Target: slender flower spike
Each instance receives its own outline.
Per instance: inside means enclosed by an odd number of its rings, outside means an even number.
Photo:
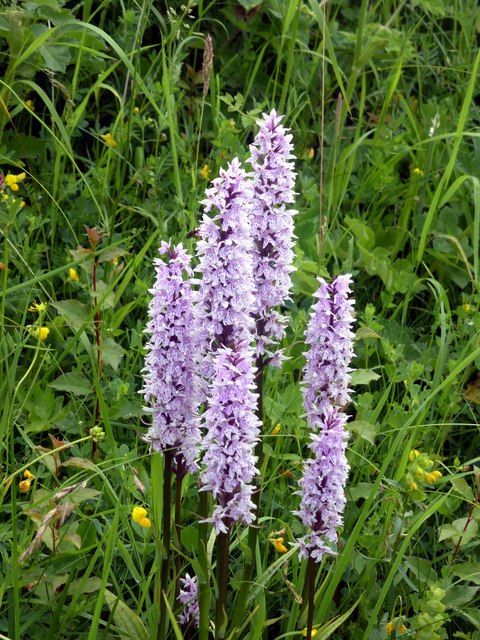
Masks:
[[[214,524],[217,534],[221,532],[226,533],[233,523],[250,524],[255,518],[252,494],[254,489],[253,480],[258,471],[255,466],[256,460],[253,451],[259,432],[259,421],[255,414],[257,395],[253,392],[254,384],[253,349],[244,343],[236,349],[222,348],[217,351],[214,364],[213,388],[208,408],[204,415],[207,432],[205,439],[204,471],[200,479],[201,489],[211,491],[217,503],[212,516],[208,521]]]
[[[179,624],[185,627],[191,624],[195,627],[199,627],[199,612],[198,589],[198,585],[196,576],[191,577],[187,572],[184,578],[180,579],[183,588],[181,588],[178,597],[179,602],[184,605],[182,613],[178,617]]]
[[[351,329],[353,322],[353,300],[349,299],[351,275],[338,276],[330,285],[319,277],[320,287],[314,295],[318,300],[312,308],[311,316],[306,333],[306,342],[310,345],[310,349],[306,354],[306,364],[303,377],[303,389],[304,405],[310,425],[315,430],[322,424],[326,410],[331,406],[343,407],[349,402],[350,362],[353,355],[353,341],[354,335]]]
[[[252,219],[252,232],[254,244],[254,276],[256,292],[256,305],[255,314],[256,322],[257,356],[267,355],[271,364],[280,365],[282,358],[281,352],[276,353],[273,345],[283,337],[287,319],[274,309],[283,304],[289,297],[292,284],[290,274],[294,271],[293,262],[294,229],[293,220],[296,211],[287,207],[295,200],[294,186],[295,176],[292,151],[292,137],[281,124],[282,117],[273,110],[270,114],[263,114],[263,120],[259,121],[260,130],[250,148],[251,157],[249,161],[253,168],[253,183],[254,193]]]
[[[202,355],[200,373],[204,380],[211,381],[213,373],[213,354],[220,346],[234,348],[241,343],[250,344],[253,339],[254,323],[252,314],[254,307],[252,262],[251,257],[253,248],[249,216],[249,203],[251,199],[251,188],[239,161],[235,158],[226,170],[220,169],[220,177],[213,181],[213,187],[206,191],[207,198],[204,202],[206,214],[213,210],[212,218],[205,214],[199,229],[200,240],[197,246],[199,261],[197,270],[202,276],[196,298],[195,312],[197,319],[199,349]]]
[[[195,346],[194,342],[190,256],[186,253],[181,244],[171,247],[169,243],[163,242],[159,251],[160,255],[168,255],[168,264],[160,258],[155,259],[156,281],[153,289],[146,332],[151,336],[146,346],[147,353],[144,370],[144,388],[142,392],[150,406],[146,411],[152,414],[153,420],[145,438],[156,451],[174,450],[177,473],[195,470],[200,431],[196,405],[196,392],[194,378],[194,360]]]
[[[320,278],[320,288],[314,296],[319,300],[313,307],[306,334],[306,342],[311,346],[306,356],[303,385],[304,405],[309,423],[312,429],[310,446],[313,456],[305,464],[303,477],[300,481],[301,504],[298,513],[304,526],[310,530],[299,542],[299,555],[320,562],[324,554],[334,554],[333,547],[337,539],[337,529],[342,523],[342,515],[346,501],[344,489],[349,469],[346,457],[347,432],[344,427],[348,417],[339,410],[349,401],[349,367],[353,352],[353,335],[351,328],[353,321],[353,301],[349,297],[351,277],[347,275],[339,277],[329,286]]]

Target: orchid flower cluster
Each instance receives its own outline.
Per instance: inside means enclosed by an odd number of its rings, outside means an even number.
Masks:
[[[292,137],[281,123],[282,117],[273,111],[258,122],[260,129],[250,148],[250,174],[236,157],[206,191],[205,211],[199,228],[195,270],[181,244],[176,246],[163,242],[155,264],[157,276],[149,311],[147,354],[144,370],[144,395],[153,419],[145,439],[155,451],[170,452],[174,471],[178,474],[199,470],[200,490],[212,493],[216,503],[211,517],[205,520],[214,524],[216,533],[227,533],[235,523],[251,524],[255,520],[254,481],[257,474],[255,448],[260,436],[259,399],[255,382],[267,363],[278,367],[284,357],[276,344],[283,338],[287,319],[277,311],[290,297],[293,262],[294,179]],[[300,554],[318,559],[330,549],[324,541],[333,542],[345,501],[343,491],[348,469],[345,457],[345,415],[340,410],[349,400],[349,363],[352,356],[352,303],[348,298],[350,278],[342,275],[329,286],[322,279],[306,337],[310,346],[304,378],[304,404],[313,432],[310,447],[315,457],[306,463],[304,477],[300,484],[302,498],[299,516],[312,532],[300,541]],[[181,602],[193,600],[194,582],[187,576]],[[196,617],[185,614],[185,622]]]
[[[303,523],[311,532],[299,540],[301,557],[311,557],[318,563],[325,554],[334,554],[333,548],[326,542],[335,544],[337,540],[337,529],[342,523],[342,515],[346,500],[344,490],[349,468],[346,457],[347,432],[344,428],[348,416],[340,410],[349,402],[350,362],[353,356],[353,301],[349,298],[351,279],[350,275],[339,276],[330,285],[319,277],[320,286],[315,296],[318,301],[313,306],[306,334],[306,341],[311,347],[306,354],[303,382],[303,399],[308,421],[312,429],[310,446],[313,456],[305,465],[303,477],[300,481],[301,504],[298,513]]]

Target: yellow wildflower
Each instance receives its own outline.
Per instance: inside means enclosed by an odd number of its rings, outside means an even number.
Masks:
[[[44,326],[41,326],[41,327],[34,329],[33,334],[41,341],[45,341],[48,337],[50,331],[48,327]]]
[[[279,538],[273,539],[271,541],[275,548],[279,553],[287,553],[287,549],[283,544],[284,537],[280,537]]]
[[[5,185],[11,189],[12,191],[17,192],[19,189],[18,183],[24,181],[27,173],[23,172],[17,175],[13,174],[8,174],[4,177]]]
[[[142,507],[137,506],[133,508],[131,515],[132,520],[141,526],[145,528],[149,528],[152,526],[151,522],[147,516],[147,510]]]
[[[78,282],[79,280],[79,276],[77,272],[74,268],[69,268],[69,280],[71,280],[75,282]]]
[[[114,148],[119,145],[118,144],[113,138],[113,136],[109,132],[105,134],[103,134],[99,137],[103,138],[107,146],[111,146],[109,147]]]
[[[312,628],[311,631],[311,636],[312,638],[316,636],[318,633],[318,629]],[[305,628],[302,633],[302,634],[305,638],[307,635],[307,628]]]
[[[440,471],[436,470],[434,471],[432,471],[431,474],[434,478],[434,481],[436,481],[442,477],[442,473]]]
[[[428,484],[432,484],[434,483],[436,478],[435,477],[433,473],[425,473],[424,475],[424,479]]]
[[[136,116],[137,115],[140,113],[140,109],[138,107],[134,107],[133,112]]]
[[[465,303],[462,307],[466,313],[469,313],[471,308],[470,305],[471,304]]]
[[[25,105],[29,110],[34,111],[35,111],[34,104],[32,100],[30,99],[25,102]]]
[[[412,173],[415,175],[419,176],[424,175],[424,171],[417,167],[415,167]]]
[[[310,148],[308,152],[308,159],[311,160],[315,157],[314,156],[315,152],[313,148]]]
[[[200,171],[200,173],[205,180],[210,180],[210,170],[208,164],[205,164]]]
[[[409,454],[409,459],[412,463],[414,460],[414,459],[420,456],[420,452],[417,450],[411,450]]]
[[[29,491],[31,483],[35,476],[27,469],[24,473],[24,478],[27,478],[24,480],[20,481],[19,485],[19,489],[21,493],[26,493]]]
[[[415,481],[411,482],[410,487],[412,491],[416,491],[418,487],[418,486]]]
[[[272,435],[274,435],[278,434],[281,429],[281,425],[278,423],[272,430]]]
[[[23,208],[26,204],[25,201],[22,200],[19,205],[21,207],[19,208]]]
[[[397,629],[398,624],[397,624],[390,622],[386,625],[386,631],[388,636],[390,637],[394,630]],[[398,631],[402,636],[407,630],[406,626],[402,623],[398,630]]]
[[[29,306],[28,310],[32,312],[42,313],[45,312],[46,308],[47,308],[47,304],[46,302],[38,303],[35,301]]]

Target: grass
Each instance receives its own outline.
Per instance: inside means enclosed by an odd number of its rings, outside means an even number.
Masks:
[[[145,323],[153,278],[152,261],[162,240],[181,241],[193,253],[207,180],[236,155],[245,160],[261,112],[278,109],[293,132],[297,162],[296,268],[282,371],[267,370],[264,383],[262,491],[257,536],[235,527],[230,538],[227,639],[302,638],[308,611],[301,601],[307,577],[293,545],[282,555],[271,542],[278,537],[291,544],[304,533],[293,513],[308,433],[299,386],[303,364],[304,332],[318,277],[353,273],[357,320],[348,458],[351,469],[338,557],[322,561],[315,580],[314,638],[374,640],[390,637],[479,639],[478,486],[479,257],[480,213],[478,108],[478,10],[473,0],[361,3],[300,1],[223,3],[85,2],[46,2],[6,2],[0,9],[0,165],[3,175],[26,173],[16,192],[7,186],[0,201],[1,250],[0,415],[0,636],[11,640],[77,638],[210,638],[218,592],[216,538],[209,525],[198,525],[199,515],[212,509],[206,496],[200,504],[196,477],[187,476],[182,485],[181,536],[173,541],[169,585],[160,579],[163,557],[163,458],[150,454],[141,437],[148,427],[141,396]],[[178,568],[200,578],[202,619],[200,632],[184,631],[175,621],[180,608],[174,597]],[[412,490],[410,451],[423,452],[443,478]],[[202,58],[206,34],[212,34],[215,57],[207,95],[203,96]],[[145,530],[129,518],[134,505],[146,506],[153,526]],[[243,562],[253,562],[252,584],[241,592]],[[18,486],[27,468],[35,476],[26,494]],[[102,235],[95,247],[85,234],[85,224]],[[45,341],[34,334],[41,326],[50,329]],[[30,310],[35,302],[48,304],[40,313]],[[95,425],[105,436],[91,437]]]

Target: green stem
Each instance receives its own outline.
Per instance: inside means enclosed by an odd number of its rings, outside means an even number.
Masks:
[[[174,600],[176,603],[180,590],[181,557],[180,551],[181,549],[181,496],[183,477],[184,477],[182,472],[175,474],[176,481],[175,490],[175,504],[174,527],[174,540],[177,551],[174,559],[175,569],[175,596]]]
[[[230,533],[230,527],[227,532],[218,534],[217,541],[217,570],[218,596],[216,612],[216,617],[215,640],[225,640],[228,622],[227,609],[228,577],[229,577],[229,555]]]
[[[161,587],[159,607],[160,613],[159,628],[158,626],[157,640],[164,640],[167,636],[168,614],[163,596],[163,592],[167,598],[168,587],[170,575],[169,576],[170,548],[171,522],[171,491],[172,463],[173,453],[170,451],[166,451],[164,458],[163,508],[162,532],[163,544],[163,555],[161,565]]]
[[[307,572],[308,594],[308,608],[307,623],[306,640],[311,640],[312,636],[313,619],[314,611],[315,580],[317,570],[317,566],[313,558],[309,556],[308,561]]]
[[[209,634],[210,593],[209,582],[209,572],[207,551],[208,535],[208,524],[201,521],[198,525],[198,538],[199,564],[201,568],[201,573],[198,577],[199,611],[200,618],[198,640],[208,640]],[[201,520],[208,518],[208,497],[206,492],[203,491],[199,493],[199,514]]]

